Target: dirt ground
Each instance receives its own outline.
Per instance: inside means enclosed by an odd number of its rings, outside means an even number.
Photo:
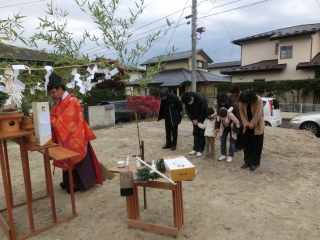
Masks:
[[[203,240],[220,239],[282,239],[320,239],[320,210],[319,205],[320,197],[319,160],[320,139],[307,133],[295,130],[269,127],[265,129],[265,137],[261,165],[255,172],[239,169],[243,162],[243,152],[236,153],[233,162],[217,161],[220,151],[220,141],[216,139],[216,156],[212,159],[187,155],[193,146],[192,127],[188,120],[184,120],[179,127],[178,147],[176,151],[160,148],[164,143],[164,122],[146,121],[139,123],[140,136],[145,146],[145,157],[147,161],[156,160],[164,156],[182,154],[194,164],[199,172],[194,181],[183,181],[184,227],[177,239],[199,239]],[[103,186],[96,185],[84,192],[76,192],[75,197],[78,216],[30,238],[32,240],[75,239],[79,240],[92,239],[110,240],[115,239],[174,239],[173,236],[127,227],[125,198],[120,196],[119,176],[117,173],[113,179],[105,181]],[[124,160],[127,154],[135,154],[139,152],[138,143],[137,126],[131,123],[103,129],[95,130],[97,137],[92,143],[99,160],[108,168],[115,167],[117,161]],[[141,219],[152,223],[173,226],[173,217],[170,191],[147,188],[148,209],[144,209],[142,191],[140,193]],[[14,188],[14,202],[22,201],[25,197],[19,150],[16,144],[8,144],[12,180]],[[29,156],[34,197],[43,194],[45,190],[45,183],[42,158],[40,154],[31,152]],[[58,186],[62,176],[60,169],[56,169],[53,179],[58,219],[71,212],[69,195]],[[46,199],[33,204],[36,228],[50,222],[50,202]],[[14,217],[19,237],[28,230],[27,209],[23,206],[14,210]],[[1,177],[0,184],[0,208],[5,208],[4,192]],[[0,228],[0,239],[5,239],[3,232]]]

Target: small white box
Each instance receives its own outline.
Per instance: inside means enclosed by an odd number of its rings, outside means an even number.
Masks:
[[[173,181],[190,180],[194,179],[196,174],[195,167],[190,161],[183,156],[179,156],[175,156],[163,157],[164,161],[164,163],[168,177],[172,179]]]
[[[34,121],[34,128],[36,140],[36,144],[40,146],[52,144],[52,136],[51,129],[50,114],[49,103],[47,102],[32,102],[33,115]]]

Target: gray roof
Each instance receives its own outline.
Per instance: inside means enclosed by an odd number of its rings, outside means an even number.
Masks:
[[[22,61],[49,62],[54,62],[48,58],[49,54],[45,53],[41,51],[33,50],[30,49],[17,47],[0,43],[0,60],[12,60],[13,58],[18,61]]]
[[[310,69],[319,68],[320,66],[320,52],[318,52],[313,59],[309,62],[303,62],[299,63],[296,67],[296,69]]]
[[[220,68],[231,67],[241,66],[241,61],[231,61],[229,62],[223,62],[211,64],[208,65],[208,69]]]
[[[167,69],[160,72],[155,76],[153,80],[150,84],[156,84],[163,87],[174,86],[180,86],[185,83],[191,83],[191,71],[187,70],[183,68],[177,68],[175,69]],[[196,81],[200,83],[203,82],[231,82],[230,78],[226,77],[223,77],[203,71],[197,70],[196,73]],[[134,80],[136,81],[131,82],[131,85],[139,85],[139,80]]]
[[[308,24],[295,26],[284,28],[274,30],[243,38],[232,41],[233,44],[241,45],[244,42],[260,39],[265,39],[274,40],[288,38],[306,35],[314,34],[320,30],[320,23],[317,23],[313,24]]]
[[[235,74],[245,73],[260,72],[281,71],[283,71],[286,67],[287,64],[278,64],[278,59],[274,59],[272,60],[266,60],[251,64],[242,66],[236,68],[232,68],[227,70],[221,71],[222,74],[230,75]]]
[[[192,51],[185,51],[187,52],[174,53],[170,55],[164,55],[160,57],[161,62],[166,62],[180,60],[184,59],[188,59],[192,57]],[[157,63],[159,62],[159,58],[158,57],[154,57],[140,64],[141,65],[145,65]],[[208,61],[206,62],[210,63],[214,61],[201,49],[197,49],[196,51],[198,54],[200,53],[204,54],[207,57]]]

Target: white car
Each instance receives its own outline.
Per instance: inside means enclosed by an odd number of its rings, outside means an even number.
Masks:
[[[282,118],[281,111],[279,107],[278,101],[274,98],[272,98],[262,97],[263,104],[264,108],[264,115],[265,125],[268,126],[275,127],[279,127],[282,123]]]
[[[308,131],[315,135],[316,136],[320,136],[320,111],[315,111],[313,112],[303,113],[293,116],[289,123],[292,128],[297,129]]]

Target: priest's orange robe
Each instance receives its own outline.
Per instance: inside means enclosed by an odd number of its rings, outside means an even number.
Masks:
[[[102,177],[98,160],[91,146],[90,141],[96,139],[96,137],[92,130],[83,117],[82,108],[77,98],[73,94],[68,94],[65,99],[60,101],[53,107],[51,111],[50,116],[52,127],[52,137],[54,142],[63,147],[80,154],[80,157],[71,159],[72,168],[79,162],[84,159],[87,154],[87,147],[91,148],[92,157],[97,177],[97,183],[102,185]],[[62,169],[65,170],[68,168],[67,161],[53,161],[53,165]]]

